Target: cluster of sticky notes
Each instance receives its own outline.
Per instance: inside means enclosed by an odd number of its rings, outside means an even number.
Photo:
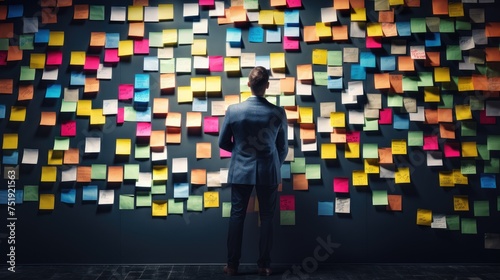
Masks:
[[[280,224],[283,225],[295,225],[295,196],[293,195],[282,195],[279,197],[280,209],[279,207],[280,215]]]

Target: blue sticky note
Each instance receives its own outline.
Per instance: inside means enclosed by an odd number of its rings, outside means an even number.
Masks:
[[[24,190],[20,189],[16,189],[15,192],[16,195],[15,200],[16,205],[22,204],[24,200]]]
[[[96,201],[98,196],[98,186],[96,185],[90,185],[86,186],[83,186],[82,191],[83,191],[82,200],[83,201]]]
[[[393,128],[395,129],[408,130],[409,128],[409,114],[401,114],[393,113]]]
[[[440,33],[436,33],[426,33],[425,36],[425,46],[428,47],[437,47],[441,46],[441,40]]]
[[[283,164],[281,167],[281,175],[282,179],[290,179],[291,177],[291,169],[290,164]]]
[[[0,205],[6,205],[8,201],[8,190],[0,190]]]
[[[288,26],[288,25],[284,27],[284,36],[287,37],[300,37],[300,27],[298,26]]]
[[[74,204],[76,200],[76,189],[61,189],[61,202],[70,204]]]
[[[334,202],[332,201],[324,201],[326,202],[319,201],[318,204],[318,216],[333,216],[334,212]]]
[[[148,103],[150,99],[150,93],[149,89],[143,89],[139,90],[135,90],[134,92],[134,96],[133,101],[136,103]]]
[[[181,183],[174,183],[174,198],[188,198],[189,196],[189,185],[187,182],[183,182]]]
[[[7,17],[10,18],[22,17],[23,15],[23,5],[9,5],[8,8],[8,12]]]
[[[141,122],[151,122],[151,107],[149,106],[147,107],[142,108],[144,109],[138,110],[136,112],[136,121]]]
[[[266,42],[271,43],[275,42],[276,43],[280,43],[281,41],[281,28],[278,28],[274,29],[267,29],[266,32]]]
[[[84,86],[85,84],[85,74],[82,72],[76,72],[72,71],[70,75],[70,85],[75,86]]]
[[[149,87],[150,82],[149,79],[149,74],[136,74],[135,77],[134,89],[149,89],[150,85]]]
[[[232,42],[240,42],[242,37],[242,32],[240,28],[227,28],[226,33],[226,41],[231,43]]]
[[[384,56],[380,57],[380,70],[383,71],[394,71],[396,68],[396,60],[395,56]]]
[[[255,26],[257,27],[250,27],[249,32],[248,39],[249,37],[249,42],[256,43],[260,43],[264,42],[264,29],[261,27]]]
[[[206,98],[199,98],[195,97],[194,99],[193,97],[192,110],[192,111],[199,112],[207,112],[208,108],[208,103]]]
[[[119,46],[120,34],[118,33],[106,33],[105,42],[105,48],[118,48]]]
[[[4,151],[3,159],[3,163],[5,164],[12,165],[17,165],[18,163],[18,151],[11,151],[13,152]]]
[[[482,173],[480,178],[481,184],[481,188],[496,188],[496,175],[492,174],[486,174]]]
[[[269,70],[270,68],[270,57],[268,56],[256,56],[256,62],[255,66],[260,66],[264,67],[264,68]]]
[[[411,26],[409,21],[400,21],[396,22],[397,31],[399,36],[410,36],[411,34]]]
[[[50,30],[46,29],[39,29],[38,32],[35,33],[34,42],[37,43],[47,43],[49,42]]]
[[[300,25],[299,10],[285,10],[284,17],[284,22],[286,26],[298,26]]]
[[[360,65],[366,68],[372,68],[376,67],[376,55],[370,52],[361,52],[360,55]]]
[[[53,84],[48,86],[47,86],[45,98],[60,98],[62,90],[62,86],[59,84]]]
[[[17,206],[17,204],[21,204],[23,203],[24,191],[20,189],[16,189],[15,192],[15,197],[14,201]],[[9,191],[7,190],[0,190],[0,205],[7,205],[9,200],[8,201]]]
[[[0,119],[1,119],[5,118],[6,110],[6,106],[2,104],[0,104]]]
[[[351,67],[351,79],[354,80],[365,80],[366,78],[366,71],[364,67],[358,64],[352,64]]]
[[[337,78],[328,77],[328,81],[327,88],[330,89],[343,89],[343,77]]]

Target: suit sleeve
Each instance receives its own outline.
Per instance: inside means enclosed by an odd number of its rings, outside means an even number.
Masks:
[[[227,110],[221,130],[218,143],[220,148],[221,148],[227,151],[232,152],[234,146],[233,137],[233,132],[230,125],[230,106]]]
[[[276,140],[276,146],[281,164],[283,164],[287,155],[288,151],[288,138],[287,134],[288,130],[286,114],[284,110],[281,107],[281,122],[279,127],[278,134]]]

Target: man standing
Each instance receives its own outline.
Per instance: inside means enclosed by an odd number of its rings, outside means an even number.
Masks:
[[[252,69],[249,75],[248,84],[252,92],[252,96],[242,103],[231,105],[227,109],[219,140],[219,147],[232,153],[228,176],[228,182],[231,186],[231,200],[232,204],[227,243],[228,251],[228,260],[223,272],[229,275],[237,274],[241,251],[243,229],[247,206],[254,186],[256,190],[258,200],[261,225],[260,230],[258,269],[259,275],[271,275],[270,254],[273,236],[273,218],[276,206],[278,184],[282,181],[280,170],[288,151],[287,134],[287,121],[284,109],[270,103],[263,97],[269,85],[269,74],[265,68],[260,66]]]

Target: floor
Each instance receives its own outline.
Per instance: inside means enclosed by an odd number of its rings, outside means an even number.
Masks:
[[[212,280],[225,279],[262,279],[303,280],[324,279],[373,280],[402,279],[409,280],[413,279],[430,280],[436,279],[465,280],[487,280],[500,279],[500,265],[479,265],[475,264],[467,265],[439,264],[340,264],[332,266],[322,267],[282,266],[274,267],[272,276],[266,277],[257,275],[255,266],[240,266],[239,276],[230,277],[223,274],[221,265],[88,265],[76,266],[72,265],[62,266],[18,266],[14,273],[7,270],[8,266],[0,266],[0,279],[49,279],[70,280],[74,279],[103,280],[155,279],[208,279]]]

